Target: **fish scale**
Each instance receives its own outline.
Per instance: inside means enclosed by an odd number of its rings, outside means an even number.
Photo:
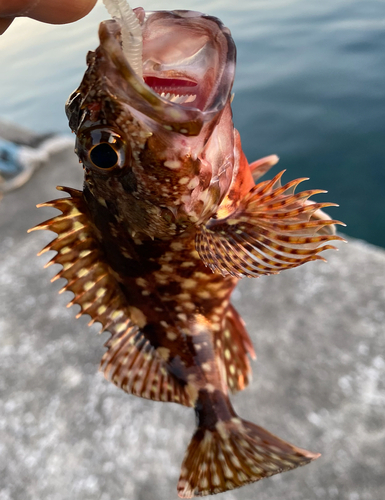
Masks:
[[[102,22],[99,29],[100,46],[87,56],[87,70],[78,89],[70,97],[65,107],[71,128],[76,135],[76,152],[85,170],[83,191],[59,187],[70,196],[40,205],[59,209],[61,214],[34,228],[54,231],[58,236],[41,251],[57,251],[50,263],[61,263],[62,269],[54,279],[64,278],[67,282],[63,289],[75,293],[71,303],[80,305],[79,315],[87,314],[111,334],[99,368],[107,379],[126,392],[144,398],[194,407],[198,426],[186,451],[177,488],[180,498],[220,493],[308,463],[320,456],[285,442],[264,429],[238,417],[230,402],[229,394],[245,389],[251,378],[250,359],[256,356],[243,322],[229,300],[239,278],[272,274],[323,258],[319,253],[335,247],[328,242],[341,239],[333,230],[338,222],[329,218],[321,209],[334,204],[312,202],[309,198],[321,190],[294,191],[304,178],[281,185],[282,172],[269,181],[254,182],[279,161],[275,154],[249,164],[243,152],[240,137],[233,125],[231,107],[236,48],[229,32],[217,18],[190,11],[133,12],[123,1],[108,1],[116,19]],[[138,57],[126,48],[131,26],[146,62],[137,74]],[[186,98],[193,86],[195,99]]]

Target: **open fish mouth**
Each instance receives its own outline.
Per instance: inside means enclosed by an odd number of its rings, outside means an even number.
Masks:
[[[110,92],[124,100],[134,109],[170,129],[188,135],[197,135],[204,123],[208,122],[225,106],[230,94],[234,78],[236,51],[230,32],[218,19],[197,12],[185,11],[167,11],[145,12],[141,9],[135,9],[142,31],[141,69],[135,72],[132,62],[127,59],[124,50],[124,32],[121,20],[112,20],[101,23],[99,33],[102,55],[110,64],[104,65],[104,71],[112,83]],[[125,83],[118,81],[117,72]]]
[[[232,65],[227,59],[229,48],[229,42],[226,36],[227,30],[214,18],[209,18],[199,13],[192,13],[188,11],[156,12],[146,14],[142,26],[143,38],[142,67],[144,83],[165,100],[186,107],[191,107],[204,111],[209,108],[216,96],[221,82]],[[225,102],[230,88],[226,88]]]
[[[184,104],[186,105],[195,101],[197,97],[197,91],[196,87],[198,86],[197,82],[180,78],[162,78],[151,76],[145,76],[144,79],[145,83],[155,92],[168,101],[179,104]]]

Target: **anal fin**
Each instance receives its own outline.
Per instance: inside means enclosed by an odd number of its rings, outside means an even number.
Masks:
[[[101,360],[100,369],[107,379],[126,392],[148,399],[158,401],[173,402],[188,406],[194,406],[184,387],[167,369],[164,361],[136,325],[129,323],[123,328],[110,328],[112,335],[105,345],[108,349]]]
[[[252,344],[243,322],[239,315],[232,305],[230,304],[226,313],[225,320],[225,327],[216,336],[216,347],[223,361],[226,372],[226,383],[232,393],[243,390],[248,385],[251,380],[251,370],[248,355],[253,359],[257,358]]]

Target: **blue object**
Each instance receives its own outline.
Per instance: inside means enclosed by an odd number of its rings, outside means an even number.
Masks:
[[[0,138],[0,177],[4,178],[5,180],[16,176],[23,170],[23,167],[19,160],[19,155],[21,146],[9,141]]]

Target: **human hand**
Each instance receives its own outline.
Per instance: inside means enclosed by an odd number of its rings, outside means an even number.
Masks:
[[[44,22],[54,24],[63,24],[73,22],[83,17],[90,12],[96,3],[96,0],[0,0],[0,36],[9,26],[15,17],[24,16],[29,17]]]

